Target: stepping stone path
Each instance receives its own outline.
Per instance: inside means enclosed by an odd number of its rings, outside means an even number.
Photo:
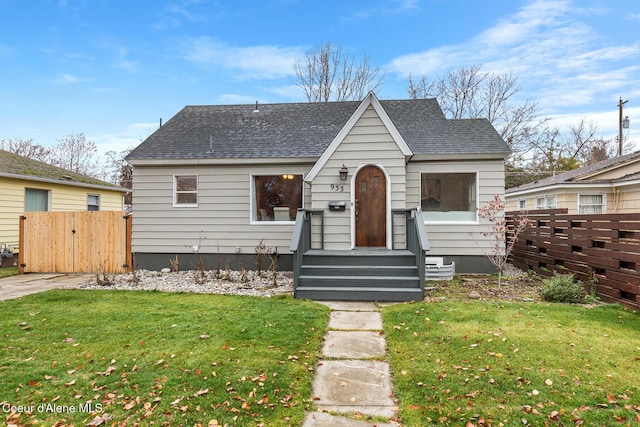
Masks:
[[[344,427],[398,427],[395,423],[375,423],[354,419],[353,415],[360,414],[365,418],[369,416],[392,418],[396,416],[397,406],[392,397],[391,377],[388,363],[380,360],[384,358],[386,351],[386,342],[382,334],[382,318],[378,308],[374,303],[352,302],[320,302],[331,308],[329,330],[324,339],[322,354],[326,359],[319,361],[313,385],[313,399],[317,411],[307,414],[302,427],[323,427],[327,426]],[[349,418],[339,414],[350,414]]]

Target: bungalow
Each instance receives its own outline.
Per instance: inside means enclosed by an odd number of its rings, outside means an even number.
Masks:
[[[133,227],[132,246],[137,268],[161,269],[178,256],[181,266],[194,266],[201,258],[207,267],[224,266],[254,268],[256,247],[263,241],[277,257],[279,269],[295,270],[297,297],[321,297],[301,289],[317,289],[333,280],[348,283],[351,290],[342,299],[357,299],[357,286],[392,288],[404,266],[378,271],[395,255],[412,256],[408,248],[415,242],[407,225],[411,222],[428,232],[429,255],[455,262],[459,272],[493,271],[483,254],[491,248],[491,239],[481,233],[491,230],[489,222],[478,218],[477,208],[497,194],[504,195],[504,160],[510,149],[486,119],[447,120],[436,100],[379,100],[372,91],[362,101],[239,105],[187,106],[132,151],[127,158],[133,168]],[[375,299],[421,299],[421,291],[412,295],[376,294]],[[397,262],[413,264],[413,279],[420,281],[419,264],[405,259]],[[426,235],[421,237],[421,252],[412,259],[424,258]],[[296,252],[321,257],[295,261]],[[299,251],[297,245],[305,235],[311,240]],[[306,270],[301,264],[314,264],[317,268]],[[334,279],[320,278],[330,270]],[[309,230],[302,228],[307,218]]]
[[[0,242],[6,250],[3,265],[14,265],[17,261],[17,257],[7,255],[19,253],[19,216],[28,211],[82,211],[105,210],[123,210],[123,195],[130,190],[115,185],[2,150],[0,150]]]
[[[608,159],[531,183],[508,189],[506,195],[506,211],[562,208],[566,208],[569,214],[631,213],[640,211],[640,151],[626,155]]]

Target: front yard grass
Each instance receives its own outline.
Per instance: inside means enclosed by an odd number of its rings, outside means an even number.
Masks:
[[[401,304],[387,307],[382,311],[395,391],[400,407],[400,420],[403,425],[507,426],[516,425],[634,425],[640,421],[640,355],[640,315],[613,305],[592,307],[543,303],[461,301],[446,300],[440,302]]]
[[[40,425],[149,425],[194,426],[216,420],[221,425],[260,425],[279,426],[300,425],[311,403],[313,371],[328,321],[328,308],[314,303],[294,300],[289,297],[265,298],[149,292],[56,290],[0,303],[0,425]]]
[[[18,275],[18,267],[0,267],[0,279],[6,277],[8,277]]]

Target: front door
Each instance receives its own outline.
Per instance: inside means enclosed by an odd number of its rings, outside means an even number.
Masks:
[[[355,226],[356,246],[367,247],[386,247],[386,179],[384,174],[381,169],[375,166],[367,166],[359,170],[355,179]]]

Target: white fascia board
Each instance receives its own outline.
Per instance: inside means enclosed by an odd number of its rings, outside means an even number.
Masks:
[[[372,106],[396,143],[401,151],[407,158],[412,156],[413,154],[409,147],[406,143],[382,106],[373,91],[371,90],[355,111],[318,160],[307,175],[305,181],[311,183],[322,169],[364,113],[369,106]]]
[[[123,187],[113,187],[105,185],[86,183],[75,181],[63,181],[55,179],[34,176],[5,173],[0,173],[0,177],[10,178],[15,179],[61,185],[66,186],[78,187],[112,191],[125,193],[133,191]]]
[[[440,161],[474,160],[497,160],[504,161],[504,159],[508,157],[508,153],[450,153],[446,154],[416,154],[411,158],[411,162]]]
[[[556,192],[562,190],[571,192],[572,191],[583,189],[595,189],[604,191],[618,186],[611,183],[579,183],[571,184],[564,183],[560,184],[556,184],[551,186],[544,186],[523,190],[510,192],[505,194],[506,198],[528,195],[536,193],[553,191]]]
[[[274,157],[272,158],[223,158],[215,159],[211,158],[207,159],[133,159],[127,161],[133,166],[190,166],[213,165],[244,165],[267,164],[314,164],[318,159],[318,157],[292,157],[278,158]]]

